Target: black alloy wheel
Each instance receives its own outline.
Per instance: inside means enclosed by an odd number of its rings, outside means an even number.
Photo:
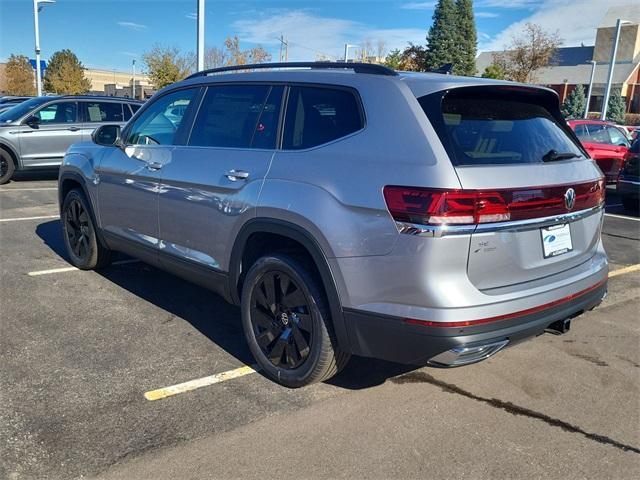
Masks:
[[[90,229],[89,223],[90,219],[88,213],[84,208],[79,199],[74,198],[69,204],[64,216],[65,226],[65,230],[70,248],[77,258],[85,261],[91,253],[90,240],[89,241]]]
[[[14,162],[9,153],[4,150],[0,148],[0,185],[9,182],[15,170],[15,166]]]
[[[80,189],[73,189],[66,196],[61,211],[61,222],[65,244],[70,261],[75,267],[84,270],[103,268],[110,263],[111,251],[98,240],[89,204],[85,195]]]
[[[308,358],[313,338],[313,324],[309,300],[294,279],[286,273],[278,271],[268,271],[261,277],[251,295],[251,302],[250,319],[257,344],[265,355],[274,366],[284,369],[295,369],[301,366]]]

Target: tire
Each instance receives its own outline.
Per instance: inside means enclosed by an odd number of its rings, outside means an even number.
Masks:
[[[272,254],[258,259],[249,269],[243,285],[241,303],[242,324],[249,347],[259,367],[267,377],[286,387],[295,388],[326,380],[339,372],[348,362],[351,355],[338,349],[330,317],[330,311],[322,283],[303,262],[284,254]]]
[[[631,212],[638,212],[640,208],[640,203],[638,199],[631,197],[623,197],[621,198],[624,209]]]
[[[0,185],[8,183],[12,177],[14,173],[15,169],[15,163],[11,155],[6,151],[0,148]]]
[[[99,269],[105,267],[110,263],[111,251],[103,246],[97,238],[95,226],[89,204],[81,189],[73,189],[66,196],[64,200],[61,215],[61,219],[64,241],[68,256],[74,266],[82,270]]]

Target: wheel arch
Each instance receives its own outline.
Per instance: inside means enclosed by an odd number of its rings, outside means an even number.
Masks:
[[[242,227],[237,236],[231,254],[229,265],[229,288],[231,300],[236,305],[240,304],[240,300],[242,284],[242,272],[248,270],[247,266],[243,269],[242,263],[250,238],[254,235],[273,235],[287,239],[300,245],[308,254],[315,266],[324,287],[330,307],[333,326],[340,349],[347,352],[351,351],[346,328],[342,306],[334,275],[330,267],[326,256],[318,243],[310,233],[298,225],[281,220],[269,218],[255,218],[250,220]]]
[[[20,170],[21,168],[21,163],[20,158],[16,150],[11,145],[4,141],[0,141],[0,149],[1,149],[7,152],[12,158],[14,162],[16,170]]]
[[[103,236],[97,220],[95,211],[96,207],[94,202],[88,191],[85,178],[80,174],[73,172],[62,172],[59,178],[58,185],[58,195],[60,216],[62,216],[62,212],[64,201],[69,191],[78,188],[82,191],[89,204],[89,213],[95,229],[98,240],[104,248],[108,246]]]

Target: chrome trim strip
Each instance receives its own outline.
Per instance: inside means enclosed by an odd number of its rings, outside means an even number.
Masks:
[[[470,347],[466,345],[462,345],[440,354],[430,359],[428,363],[432,365],[449,367],[466,365],[484,360],[492,356],[500,351],[509,343],[508,339],[492,342]]]
[[[585,218],[603,211],[603,206],[598,206],[575,212],[554,216],[524,220],[491,223],[475,225],[423,225],[396,221],[396,226],[399,233],[425,237],[433,237],[437,238],[446,236],[457,235],[463,235],[475,233],[485,233],[505,231],[514,232],[532,230],[555,224],[573,222]]]
[[[618,181],[620,183],[632,184],[635,185],[640,186],[640,182],[639,181],[635,181],[627,180],[619,178]]]

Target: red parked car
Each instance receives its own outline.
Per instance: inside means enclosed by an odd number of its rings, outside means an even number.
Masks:
[[[615,183],[619,173],[624,164],[630,145],[627,135],[623,132],[621,128],[609,122],[594,120],[570,120],[568,123],[592,158],[596,161],[598,165],[605,175],[608,183]]]

